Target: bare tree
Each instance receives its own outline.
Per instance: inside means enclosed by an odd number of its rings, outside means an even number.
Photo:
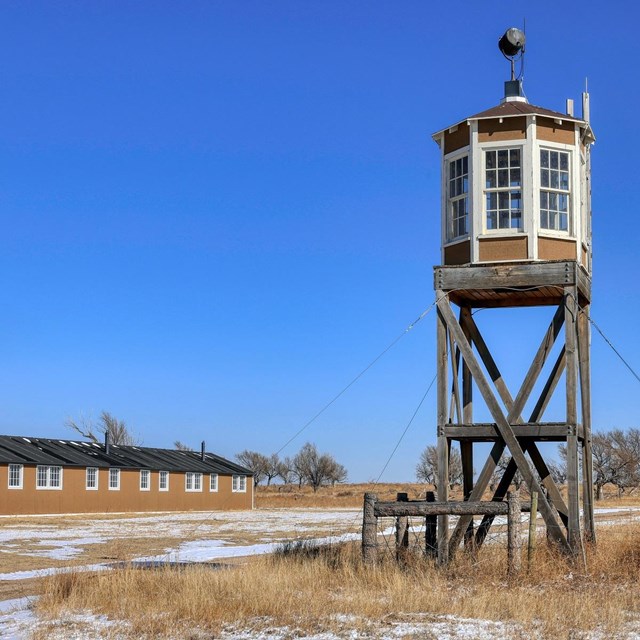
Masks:
[[[281,465],[279,457],[277,453],[274,453],[269,456],[266,463],[265,470],[265,477],[267,482],[267,486],[269,486],[273,480],[279,477],[281,469],[280,466]]]
[[[183,451],[194,451],[194,449],[179,440],[175,440],[177,441],[174,441],[174,447],[176,450]]]
[[[284,484],[288,484],[298,480],[298,476],[296,474],[294,469],[292,460],[288,457],[287,457],[279,461],[278,470],[278,475]]]
[[[264,455],[258,452],[248,450],[244,450],[235,456],[237,461],[243,466],[251,470],[254,478],[254,487],[257,487],[262,480],[266,477],[269,464],[269,459]]]
[[[511,459],[511,456],[503,454],[501,457],[491,478],[490,485],[490,490],[494,491],[504,474]],[[519,469],[516,471],[510,484],[518,491],[524,483],[524,479]],[[539,477],[536,468],[530,460],[527,460],[528,465],[531,472],[534,477]]]
[[[105,436],[108,432],[110,443],[117,445],[130,446],[141,445],[141,440],[132,434],[124,421],[119,420],[107,411],[102,411],[97,423],[83,417],[76,421],[70,418],[65,422],[66,426],[74,430],[84,437],[96,443],[102,442]]]
[[[292,462],[292,466],[298,476],[300,483],[305,483],[311,486],[315,493],[321,485],[331,483],[342,482],[346,480],[347,474],[346,469],[335,460],[331,455],[326,453],[320,454],[315,444],[310,443],[306,443],[296,455]]]
[[[423,451],[416,466],[416,476],[418,481],[434,485],[437,489],[438,475],[438,454],[437,447],[433,445],[429,445]],[[457,448],[451,448],[449,463],[449,477],[450,487],[462,484],[463,474],[461,457]]]

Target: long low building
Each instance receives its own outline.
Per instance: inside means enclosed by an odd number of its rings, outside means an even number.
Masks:
[[[0,436],[0,515],[37,514],[249,509],[253,508],[253,476],[250,470],[205,450],[204,443],[200,452],[100,443],[15,436]]]

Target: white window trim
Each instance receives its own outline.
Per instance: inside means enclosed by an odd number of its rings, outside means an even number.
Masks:
[[[469,144],[467,146],[449,153],[445,157],[444,171],[445,175],[443,181],[445,190],[444,199],[444,230],[443,241],[444,245],[455,244],[469,238],[471,233],[470,228],[470,224],[472,216],[471,209],[472,175],[472,157]],[[449,190],[449,184],[450,180],[449,175],[450,163],[467,156],[467,192],[461,195],[455,196],[455,201],[460,200],[466,197],[467,201],[467,233],[455,237],[449,238],[449,223],[453,221],[452,212],[450,208],[452,201]]]
[[[246,486],[247,484],[245,475],[234,474],[232,477],[232,493],[246,493]]]
[[[17,489],[15,490],[23,489],[24,467],[25,466],[21,464],[11,463],[8,466],[8,489]],[[19,476],[19,481],[18,485],[11,485],[11,467],[18,468]]]
[[[36,470],[36,490],[63,490],[63,467],[59,465],[37,465]],[[55,486],[51,486],[51,469],[58,468],[59,470],[59,485]],[[38,470],[43,468],[46,469],[46,485],[42,486],[38,484]]]
[[[108,487],[110,491],[119,491],[121,482],[120,483],[121,477],[120,468],[115,468],[111,467],[109,470]],[[111,477],[112,471],[115,472],[117,479],[117,486],[112,486]]]
[[[212,473],[210,474],[209,475],[210,483],[209,491],[212,492],[218,492],[218,490],[219,478],[217,473]]]
[[[479,145],[480,157],[481,164],[480,169],[481,176],[479,182],[482,206],[481,207],[481,232],[478,238],[494,238],[498,236],[514,236],[521,237],[527,234],[528,221],[527,214],[526,197],[528,188],[527,181],[526,139],[520,139],[516,142],[508,140],[504,141],[486,142]],[[513,187],[486,189],[486,151],[503,150],[520,149],[520,160],[521,182],[520,187]],[[522,225],[521,229],[507,228],[487,229],[487,217],[486,194],[492,192],[508,191],[518,189],[521,193],[521,213]],[[539,202],[538,204],[538,216],[539,214]]]
[[[185,492],[202,492],[202,472],[185,472]],[[195,478],[199,475],[199,488],[188,488],[188,478],[191,477],[192,479],[192,486],[195,486]]]
[[[158,490],[162,492],[168,492],[169,490],[169,481],[170,475],[168,471],[162,470],[160,472],[159,470],[158,483]],[[163,476],[163,474],[166,474],[166,487],[162,487],[161,484],[161,480]]]
[[[96,467],[87,467],[85,477],[85,486],[86,490],[93,491],[97,491],[99,484],[99,469]],[[95,486],[89,486],[89,473],[90,469],[95,471]]]
[[[146,491],[144,492],[150,491],[151,485],[151,474],[150,470],[146,469],[141,469],[139,475],[139,487],[140,491]],[[143,477],[146,477],[147,481],[146,483],[146,487],[143,487]]]
[[[581,199],[579,178],[580,166],[576,167],[575,146],[544,140],[538,140],[534,151],[536,162],[534,174],[534,191],[538,196],[534,200],[533,214],[537,231],[540,236],[561,239],[577,239],[576,198]],[[568,153],[569,157],[568,163],[569,167],[569,183],[570,187],[568,193],[569,202],[568,207],[568,231],[542,228],[541,223],[541,212],[539,195],[542,190],[555,191],[551,189],[543,188],[541,184],[541,175],[540,152],[543,150],[555,151]]]

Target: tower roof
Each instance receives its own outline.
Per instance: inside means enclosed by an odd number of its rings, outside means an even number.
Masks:
[[[505,101],[500,104],[478,113],[463,119],[433,134],[433,138],[437,140],[444,131],[473,120],[519,117],[530,115],[537,115],[558,120],[577,123],[586,129],[591,139],[595,139],[588,122],[582,119],[563,113],[536,106],[523,101]]]

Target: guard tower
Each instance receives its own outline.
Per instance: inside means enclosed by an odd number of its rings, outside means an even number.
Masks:
[[[500,50],[511,63],[511,79],[505,83],[505,94],[498,105],[449,126],[433,135],[441,151],[442,177],[442,265],[434,267],[434,285],[438,310],[437,331],[438,398],[437,406],[438,464],[438,501],[448,501],[449,460],[452,441],[459,441],[462,459],[464,500],[480,501],[502,455],[511,457],[492,497],[502,501],[517,471],[521,473],[527,487],[538,493],[539,509],[550,537],[570,553],[581,553],[583,539],[595,540],[592,492],[589,311],[591,295],[590,145],[595,141],[589,122],[589,95],[582,95],[582,117],[574,116],[573,101],[568,100],[566,114],[531,105],[523,93],[521,80],[513,69],[524,53],[524,33],[510,28],[499,42]],[[545,306],[555,309],[547,329],[541,331],[541,343],[518,390],[509,390],[472,316],[475,309],[524,307]],[[448,516],[438,516],[438,558],[445,563],[462,541],[481,545],[493,521],[486,516],[475,532],[471,516],[462,516],[451,534],[448,529]],[[567,444],[567,500],[554,481],[539,447],[541,441]],[[562,422],[543,422],[545,411],[554,393],[565,395],[566,417]],[[474,479],[474,443],[492,442],[491,452]],[[477,390],[494,423],[475,423],[473,390]],[[530,416],[522,414],[535,386],[543,382],[548,375]],[[558,357],[544,368],[556,339],[563,341]],[[513,340],[530,340],[515,329]],[[515,327],[505,324],[505,338]],[[581,527],[580,492],[584,507]]]

